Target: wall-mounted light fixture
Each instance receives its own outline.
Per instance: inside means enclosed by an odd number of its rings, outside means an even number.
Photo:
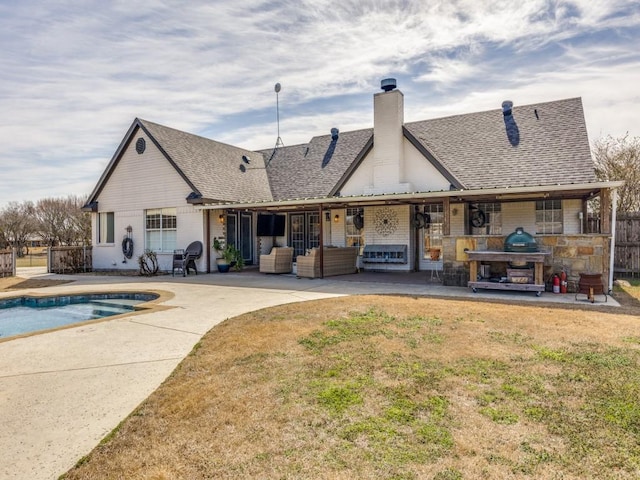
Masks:
[[[340,217],[339,216],[337,213],[334,217],[334,221],[335,223],[339,222]]]
[[[220,214],[218,217],[218,221],[220,224],[224,224],[225,218],[224,219],[224,214]]]

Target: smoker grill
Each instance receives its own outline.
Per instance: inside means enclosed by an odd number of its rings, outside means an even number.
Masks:
[[[546,289],[543,278],[544,266],[544,258],[548,253],[540,251],[537,242],[533,236],[524,231],[523,227],[517,227],[515,231],[507,236],[504,242],[503,251],[468,251],[467,255],[470,262],[470,278],[468,285],[475,293],[478,288],[489,289],[530,291],[535,292],[538,297]],[[486,274],[478,278],[478,272],[482,266],[482,262],[508,262],[507,275],[503,280],[496,282],[486,278]]]
[[[523,227],[517,227],[515,231],[506,237],[504,244],[504,251],[507,252],[528,253],[539,252],[538,245],[534,237],[530,234],[524,231]]]

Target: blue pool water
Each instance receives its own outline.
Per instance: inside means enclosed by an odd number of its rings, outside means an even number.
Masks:
[[[126,313],[135,310],[135,305],[155,299],[159,295],[146,293],[110,293],[106,294],[86,294],[38,298],[30,297],[19,297],[10,299],[0,300],[0,338],[6,338],[16,335],[54,328],[75,323]]]

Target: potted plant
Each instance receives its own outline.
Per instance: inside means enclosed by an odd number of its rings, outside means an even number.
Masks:
[[[220,239],[216,237],[213,241],[212,247],[216,254],[216,262],[219,273],[224,273],[229,271],[230,267],[230,261],[226,260],[223,254],[225,250],[223,243]]]
[[[216,237],[213,242],[213,248],[218,256],[216,259],[218,271],[222,273],[228,272],[231,267],[235,267],[236,270],[240,271],[244,265],[244,260],[242,257],[241,253],[235,246],[231,245],[223,246],[223,243]]]

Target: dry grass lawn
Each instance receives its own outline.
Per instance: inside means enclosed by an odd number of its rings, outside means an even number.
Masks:
[[[334,479],[575,479],[640,478],[640,311],[634,304],[624,309],[579,309],[395,296],[357,296],[287,305],[232,318],[212,329],[166,381],[107,438],[63,478],[72,479]],[[628,290],[640,299],[640,286]]]
[[[33,278],[35,279],[26,279],[19,277],[7,277],[1,278],[0,276],[0,291],[10,291],[35,288],[42,288],[70,283],[73,281],[71,280],[63,280],[41,279]]]

